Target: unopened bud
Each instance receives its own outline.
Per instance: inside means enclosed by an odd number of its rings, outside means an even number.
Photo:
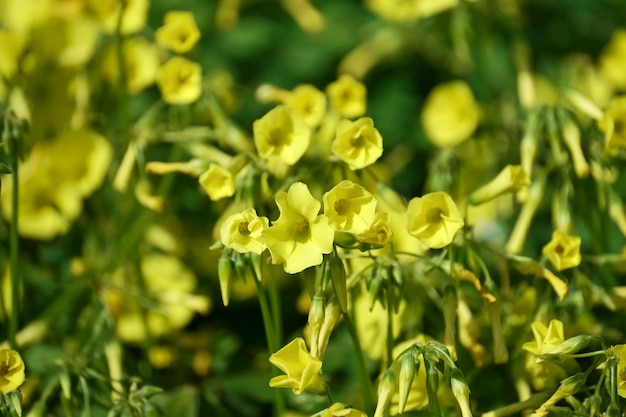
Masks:
[[[470,194],[469,201],[471,205],[478,205],[484,203],[504,194],[517,191],[530,186],[530,179],[524,168],[520,165],[507,165],[499,174],[488,183],[482,186]]]
[[[579,335],[568,339],[564,341],[553,349],[547,352],[549,354],[570,354],[575,353],[585,348],[590,342],[593,338],[593,336],[583,335]]]
[[[218,264],[218,275],[220,286],[221,294],[224,306],[228,306],[231,289],[232,285],[233,271],[233,264],[232,260],[226,250],[219,259]]]
[[[342,259],[337,256],[331,256],[329,263],[330,274],[336,296],[342,311],[347,313],[348,307],[347,284],[347,274]]]
[[[506,244],[505,249],[507,253],[514,254],[520,253],[523,249],[527,234],[529,230],[531,222],[542,200],[546,185],[545,178],[537,178],[534,183],[530,186],[528,196],[521,210],[511,234]]]
[[[452,392],[460,407],[463,417],[472,417],[472,414],[470,406],[469,399],[470,391],[464,376],[460,369],[454,368],[451,372],[451,386]]]
[[[621,417],[621,414],[619,408],[614,404],[610,404],[607,408],[606,413],[606,417]]]
[[[387,369],[383,374],[380,382],[378,388],[378,399],[375,412],[374,417],[382,417],[384,414],[392,399],[396,386],[396,375],[394,369]]]
[[[336,297],[333,297],[326,305],[324,313],[324,321],[320,330],[318,341],[320,354],[320,358],[324,357],[324,353],[329,341],[330,336],[334,328],[341,317],[342,316],[342,312]]]
[[[439,372],[435,364],[429,360],[425,360],[425,364],[427,377],[427,388],[429,400],[430,404],[438,404],[437,395],[439,384]]]
[[[399,412],[402,413],[406,405],[412,384],[416,375],[419,370],[419,361],[415,360],[414,353],[412,350],[403,355],[398,381],[399,399]]]
[[[570,102],[577,110],[586,115],[596,120],[599,120],[603,118],[603,113],[601,109],[590,99],[579,91],[573,89],[569,89],[564,93]]]
[[[308,321],[311,331],[311,354],[314,358],[319,359],[320,355],[319,341],[320,333],[324,320],[325,314],[325,298],[323,293],[317,293],[313,298],[309,312]]]
[[[581,139],[580,130],[574,122],[570,120],[562,127],[562,136],[564,141],[570,152],[576,175],[579,178],[586,178],[589,174],[590,168],[585,158],[584,153],[581,147]]]

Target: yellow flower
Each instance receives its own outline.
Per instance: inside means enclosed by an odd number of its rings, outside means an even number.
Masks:
[[[463,81],[452,81],[435,87],[428,96],[421,114],[421,119],[426,133],[432,143],[439,147],[456,146],[471,136],[477,127],[479,119],[479,110],[470,87]]]
[[[322,393],[325,389],[325,385],[320,376],[322,362],[310,355],[306,347],[305,341],[301,338],[296,338],[277,352],[272,354],[269,359],[271,363],[286,374],[278,376],[272,378],[269,383],[271,387],[286,388],[292,388],[294,394],[298,395],[305,391],[317,393]]]
[[[418,239],[429,248],[441,248],[451,243],[457,231],[463,227],[464,221],[451,197],[446,192],[435,192],[424,195],[422,198],[416,197],[409,202],[407,210],[408,224],[409,233]]]
[[[568,235],[559,230],[554,230],[551,241],[543,247],[542,252],[548,259],[556,270],[559,271],[577,266],[580,264],[582,258],[580,253],[581,237]]]
[[[361,169],[372,164],[378,160],[383,152],[383,139],[379,132],[374,126],[373,120],[367,116],[354,121],[345,120],[340,120],[337,126],[337,134],[331,145],[331,149],[334,154],[349,165],[352,170]]]
[[[214,201],[217,201],[223,198],[230,197],[235,194],[235,185],[233,176],[231,172],[217,164],[213,163],[210,164],[208,169],[199,176],[199,182],[208,194],[210,199]]]
[[[25,365],[19,353],[13,350],[7,349],[0,349],[0,394],[7,394],[15,390],[21,386],[25,379]]]
[[[508,193],[515,192],[530,185],[530,180],[524,168],[520,165],[507,165],[496,177],[489,182],[473,192],[469,197],[470,204],[476,205],[484,203],[493,199],[503,194]]]
[[[322,92],[312,85],[308,84],[304,84],[296,87],[288,95],[285,104],[297,112],[305,121],[309,126],[314,127],[319,125],[326,111],[326,97]]]
[[[348,407],[347,409],[342,403],[334,403],[333,405],[320,413],[316,413],[316,417],[368,417],[364,412]]]
[[[605,150],[612,155],[617,153],[618,151],[626,148],[626,95],[622,95],[614,98],[611,102],[603,117],[598,123],[599,128],[605,133]]]
[[[19,59],[23,51],[27,38],[5,29],[0,29],[0,77],[9,80],[14,76],[18,69]]]
[[[254,141],[260,157],[266,160],[277,160],[289,165],[295,164],[302,156],[306,151],[309,145],[311,130],[303,118],[290,108],[284,105],[278,105],[267,113],[260,119],[256,120],[253,124]]]
[[[348,180],[344,180],[323,195],[324,212],[329,219],[332,226],[339,231],[357,234],[362,233],[368,230],[374,219],[376,206],[377,203],[373,195],[360,185]]]
[[[127,0],[123,2],[116,0],[88,0],[88,4],[89,9],[94,11],[100,20],[103,29],[109,33],[113,33],[119,28],[121,35],[128,35],[138,32],[145,27],[146,23],[149,5],[149,0]]]
[[[324,254],[330,253],[333,247],[334,231],[329,224],[328,216],[318,214],[322,205],[312,196],[305,183],[297,182],[290,186],[288,192],[279,192],[276,197],[276,202],[280,211],[280,217],[263,233],[274,264],[284,263],[284,270],[288,273],[293,274],[301,271],[309,267],[321,264]]]
[[[260,255],[266,247],[262,234],[269,227],[269,223],[267,217],[258,217],[255,210],[251,207],[241,212],[234,214],[225,219],[222,224],[220,232],[221,242],[226,246],[240,253],[252,252]]]
[[[547,328],[542,322],[535,321],[531,326],[535,340],[524,344],[521,348],[537,356],[549,353],[564,341],[563,323],[558,320],[551,320]],[[537,363],[535,356],[528,356],[525,367],[531,376],[531,381],[536,390],[540,390],[555,386],[558,382],[566,377],[566,371],[558,363],[550,362]]]
[[[203,296],[192,294],[197,284],[196,276],[177,258],[169,255],[153,254],[142,258],[140,262],[141,284],[133,268],[120,268],[113,274],[109,287],[105,288],[103,297],[115,317],[116,331],[120,340],[131,343],[141,342],[149,335],[156,338],[170,334],[174,331],[182,328],[190,322],[196,312],[206,314],[210,308],[210,300]]]
[[[366,89],[365,85],[350,75],[343,74],[336,81],[329,84],[326,90],[331,102],[333,109],[341,116],[347,118],[353,118],[363,116],[366,111]]]
[[[618,395],[622,397],[622,398],[626,398],[626,352],[625,345],[617,345],[612,348],[615,354],[617,354],[618,358],[617,370],[618,384],[617,391],[618,389]]]
[[[193,103],[200,98],[202,91],[202,70],[199,64],[181,57],[175,56],[167,61],[159,70],[157,74],[157,83],[164,101],[169,104],[176,104],[180,105]]]
[[[385,212],[377,212],[374,218],[369,229],[357,236],[358,240],[362,242],[381,247],[386,245],[391,242],[393,235],[390,222],[391,222],[389,214]]]
[[[180,54],[186,53],[192,49],[200,39],[200,33],[195,21],[193,13],[185,11],[169,11],[164,18],[164,25],[157,29],[155,35],[157,41],[160,45]]]
[[[618,89],[622,89],[626,87],[626,72],[623,70],[626,65],[626,29],[618,29],[613,33],[609,42],[601,52],[599,58],[600,71],[605,78]]]
[[[124,41],[122,49],[126,80],[128,92],[131,94],[136,94],[142,91],[154,83],[159,69],[159,55],[158,48],[152,43],[141,37],[133,37]],[[113,85],[117,85],[120,81],[118,56],[118,52],[115,47],[111,46],[106,51],[104,55],[102,71],[107,80]]]

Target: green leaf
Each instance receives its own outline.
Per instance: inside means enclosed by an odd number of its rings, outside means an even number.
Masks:
[[[10,167],[3,163],[0,163],[0,175],[5,174],[12,174],[12,171]]]

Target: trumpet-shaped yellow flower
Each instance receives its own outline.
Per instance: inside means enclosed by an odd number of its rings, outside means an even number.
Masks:
[[[274,377],[270,381],[270,387],[287,388],[291,388],[294,394],[298,395],[305,391],[320,393],[325,391],[325,385],[320,376],[322,364],[321,360],[315,358],[308,352],[305,342],[302,338],[296,338],[277,352],[272,354],[269,359],[271,363],[286,374]]]
[[[220,230],[220,238],[222,243],[226,246],[240,253],[252,252],[260,255],[266,247],[262,234],[269,226],[269,220],[265,217],[258,217],[255,210],[251,207],[241,212],[234,214],[225,219]]]
[[[603,117],[598,123],[599,128],[605,133],[605,150],[610,154],[615,154],[620,150],[626,148],[626,95],[622,95],[614,98],[611,102]]]
[[[554,230],[551,241],[543,247],[542,252],[548,259],[556,270],[559,271],[577,266],[580,264],[582,258],[580,252],[581,238],[577,236],[568,235],[559,230]]]
[[[309,126],[314,127],[319,125],[326,112],[327,101],[325,95],[313,85],[307,84],[299,85],[288,94],[285,104],[297,112],[305,121]]]
[[[360,185],[348,180],[344,180],[323,195],[324,212],[329,219],[332,226],[339,231],[357,234],[367,231],[374,220],[376,207],[377,203],[373,195]]]
[[[149,0],[129,0],[122,2],[115,0],[87,0],[89,9],[94,11],[101,23],[104,30],[109,33],[113,33],[119,30],[122,35],[128,35],[139,32],[146,24],[149,5]]]
[[[7,349],[0,349],[0,394],[7,394],[15,390],[21,386],[25,379],[25,365],[19,353],[13,350]]]
[[[368,417],[364,412],[348,407],[341,403],[335,403],[328,408],[320,413],[317,413],[316,416],[323,417]]]
[[[618,394],[621,398],[626,398],[626,352],[625,345],[617,345],[612,348],[614,352],[618,357],[617,371],[618,381],[618,388],[617,386]]]
[[[549,352],[561,344],[564,340],[564,328],[563,324],[560,320],[552,319],[547,327],[541,322],[535,321],[531,326],[535,341],[525,343],[522,347],[525,350],[538,356]]]
[[[343,74],[336,81],[329,84],[326,90],[331,102],[333,108],[341,117],[352,118],[363,116],[366,111],[366,88],[364,84],[350,75]]]
[[[284,270],[288,273],[293,274],[301,271],[309,267],[321,264],[324,254],[331,253],[333,246],[334,230],[329,224],[328,216],[318,214],[322,205],[312,196],[305,183],[297,182],[290,186],[288,192],[279,192],[276,197],[276,202],[280,211],[280,217],[263,233],[274,264],[284,263]]]
[[[185,11],[169,11],[164,18],[164,25],[157,29],[155,35],[157,41],[160,45],[180,54],[190,51],[197,43],[201,37],[200,32],[196,24],[193,13]]]
[[[231,172],[217,164],[213,163],[210,164],[208,169],[199,176],[199,182],[213,201],[217,201],[223,198],[232,197],[235,193],[235,184],[233,176]]]
[[[380,247],[385,246],[392,241],[393,233],[391,227],[391,222],[389,214],[385,212],[377,212],[368,230],[362,233],[357,235],[358,241]]]
[[[289,165],[295,164],[304,154],[309,146],[311,131],[304,119],[292,109],[284,105],[278,105],[253,123],[253,131],[255,144],[260,157],[266,160],[277,160]]]
[[[453,81],[435,86],[428,96],[421,114],[422,123],[428,137],[438,147],[455,146],[467,139],[472,135],[478,124],[479,118],[479,110],[470,87],[463,81]]]
[[[168,60],[159,70],[157,74],[157,83],[164,101],[169,104],[181,105],[193,103],[200,98],[202,91],[202,70],[199,64],[182,57],[177,56]]]
[[[520,165],[507,165],[497,176],[488,183],[482,186],[471,194],[469,198],[469,203],[476,205],[484,203],[506,193],[518,191],[530,185],[530,180],[524,168]]]
[[[416,197],[409,202],[407,210],[408,224],[409,233],[420,240],[425,245],[429,248],[441,248],[451,243],[457,231],[463,227],[464,221],[451,197],[446,192],[434,192],[424,195],[422,198]]]
[[[609,42],[601,52],[599,58],[599,64],[602,75],[612,84],[619,89],[626,87],[626,72],[623,70],[626,65],[626,29],[618,29],[613,33]]]
[[[378,160],[383,152],[383,139],[379,132],[374,126],[373,120],[367,116],[354,121],[345,120],[340,120],[337,126],[337,134],[331,145],[331,149],[334,154],[349,165],[352,170],[361,169],[372,164]]]

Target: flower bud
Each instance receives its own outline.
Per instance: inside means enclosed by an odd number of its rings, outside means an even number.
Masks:
[[[429,360],[425,354],[425,365],[427,377],[427,388],[430,406],[438,404],[437,395],[439,384],[439,372],[436,366],[434,361]]]
[[[228,306],[231,289],[232,285],[233,273],[233,264],[232,260],[228,254],[228,251],[224,251],[218,262],[218,275],[220,286],[221,294],[224,306]]]
[[[326,305],[324,313],[324,320],[319,333],[318,342],[320,357],[321,359],[323,356],[331,334],[334,328],[342,315],[341,309],[336,297],[333,297]]]
[[[620,417],[621,415],[619,408],[614,404],[610,404],[607,408],[606,413],[606,417]]]
[[[531,222],[542,200],[546,185],[544,177],[543,179],[537,179],[530,187],[528,197],[523,206],[518,217],[513,230],[506,244],[505,251],[511,254],[517,254],[522,251]]]
[[[318,292],[313,298],[308,318],[308,323],[311,330],[311,337],[310,341],[311,351],[311,355],[318,360],[321,356],[320,354],[319,341],[320,333],[325,317],[325,298],[322,292]]]
[[[577,110],[586,115],[596,120],[602,119],[604,114],[601,109],[591,100],[583,94],[577,90],[569,89],[564,93],[570,102]]]
[[[386,409],[390,403],[394,394],[396,386],[396,375],[394,369],[387,369],[383,374],[380,382],[378,388],[378,399],[374,417],[382,417]]]
[[[451,386],[452,392],[460,407],[463,417],[472,417],[472,414],[470,406],[469,399],[470,391],[464,376],[460,369],[454,368],[451,372]]]
[[[589,174],[590,168],[585,158],[584,153],[581,147],[581,143],[580,130],[573,121],[569,120],[562,128],[562,136],[564,141],[570,152],[576,175],[579,178],[586,178]]]
[[[572,354],[577,352],[581,350],[587,346],[594,337],[586,335],[579,335],[568,339],[546,353],[551,354]]]
[[[403,355],[399,376],[399,412],[402,413],[406,405],[413,381],[419,370],[419,361],[416,361],[412,350]]]
[[[347,284],[347,279],[345,267],[342,260],[337,256],[333,256],[330,258],[329,265],[330,275],[338,302],[342,312],[347,312],[348,307]]]
[[[524,168],[520,165],[507,165],[499,174],[488,183],[475,190],[469,197],[469,204],[476,205],[482,204],[504,194],[512,192],[518,191],[530,185],[530,179]]]
[[[456,320],[458,301],[455,286],[450,285],[445,288],[442,302],[442,306],[444,317],[445,327],[444,342],[450,353],[453,359],[456,359],[456,342],[455,338]]]

